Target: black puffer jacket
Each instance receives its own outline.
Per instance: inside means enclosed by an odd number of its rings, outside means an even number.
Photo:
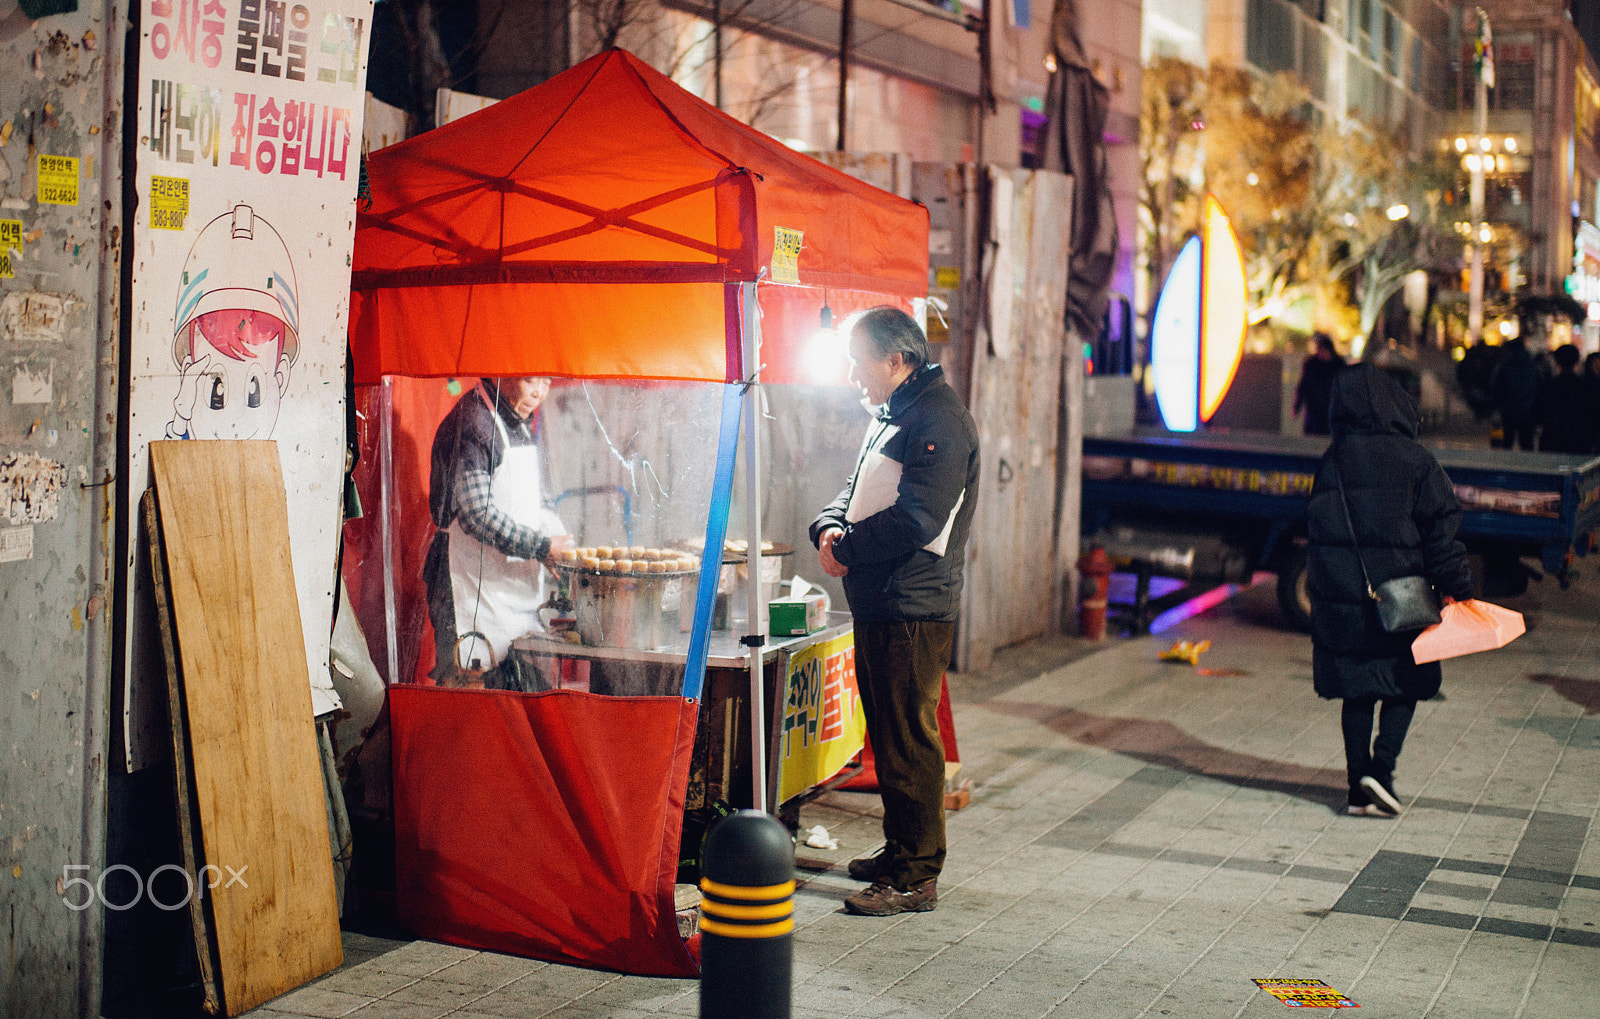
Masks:
[[[979,455],[976,425],[936,364],[922,367],[895,390],[885,408],[870,426],[850,482],[811,524],[810,535],[814,545],[823,531],[835,526],[844,532],[833,544],[833,556],[850,570],[842,579],[852,616],[861,621],[955,621],[964,574],[964,550],[977,500]],[[877,472],[895,490],[893,504],[851,523],[847,519],[851,497],[868,472]],[[942,555],[927,549],[949,528]]]
[[[1318,469],[1308,510],[1308,580],[1311,597],[1315,687],[1322,697],[1397,696],[1429,697],[1438,690],[1440,672],[1437,663],[1419,667],[1411,660],[1410,645],[1416,634],[1388,634],[1382,628],[1362,574],[1362,560],[1373,585],[1401,576],[1424,574],[1441,594],[1464,600],[1471,596],[1470,571],[1464,546],[1455,538],[1462,514],[1450,481],[1429,451],[1416,441],[1420,423],[1416,404],[1389,376],[1374,366],[1363,364],[1341,371],[1334,382],[1330,421],[1334,440]],[[1362,556],[1358,562],[1332,467],[1337,462]]]

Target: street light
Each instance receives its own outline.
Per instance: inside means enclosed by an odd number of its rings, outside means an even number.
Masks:
[[[1507,152],[1512,153],[1517,152],[1518,147],[1517,138],[1510,136],[1506,136],[1504,143],[1504,147]]]
[[[1489,225],[1483,224],[1479,231],[1479,240],[1484,243],[1489,243],[1492,238],[1492,232]]]
[[[1468,146],[1468,140],[1464,137],[1457,137],[1455,140],[1455,146],[1457,152],[1464,153]]]
[[[1398,221],[1408,217],[1410,211],[1408,205],[1401,203],[1397,203],[1386,210],[1387,218],[1392,221]]]

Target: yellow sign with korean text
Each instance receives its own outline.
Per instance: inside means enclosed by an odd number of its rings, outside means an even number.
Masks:
[[[798,258],[802,247],[803,231],[778,226],[774,226],[775,238],[770,270],[770,281],[782,284],[799,284],[798,267]]]
[[[780,777],[777,800],[780,804],[839,773],[865,743],[866,726],[856,679],[853,632],[800,650],[790,658],[786,682],[781,736],[776,754]]]
[[[74,157],[38,154],[37,199],[42,204],[50,204],[76,206],[79,200],[79,159]]]
[[[1253,983],[1289,1007],[1300,1008],[1360,1008],[1358,1004],[1348,997],[1319,979],[1273,978],[1254,978]]]
[[[19,220],[0,220],[0,278],[14,278],[15,273],[12,258],[13,248],[20,254],[24,246],[22,229],[23,223]]]
[[[183,230],[189,213],[189,179],[152,175],[150,189],[150,224],[151,229]]]

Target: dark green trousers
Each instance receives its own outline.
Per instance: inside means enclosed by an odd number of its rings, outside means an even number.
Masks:
[[[944,750],[936,719],[942,678],[951,654],[954,622],[859,622],[854,623],[856,672],[884,810],[883,830],[887,845],[880,860],[879,879],[903,891],[938,877],[946,855],[944,812]]]

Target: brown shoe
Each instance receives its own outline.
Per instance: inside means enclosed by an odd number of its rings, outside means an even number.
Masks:
[[[853,859],[848,862],[847,868],[849,876],[856,881],[872,882],[877,878],[880,868],[882,858],[881,854],[872,857]]]
[[[930,880],[903,893],[884,883],[875,881],[867,888],[844,899],[846,910],[859,915],[876,916],[890,916],[905,912],[925,912],[935,910],[937,903],[936,880]]]

